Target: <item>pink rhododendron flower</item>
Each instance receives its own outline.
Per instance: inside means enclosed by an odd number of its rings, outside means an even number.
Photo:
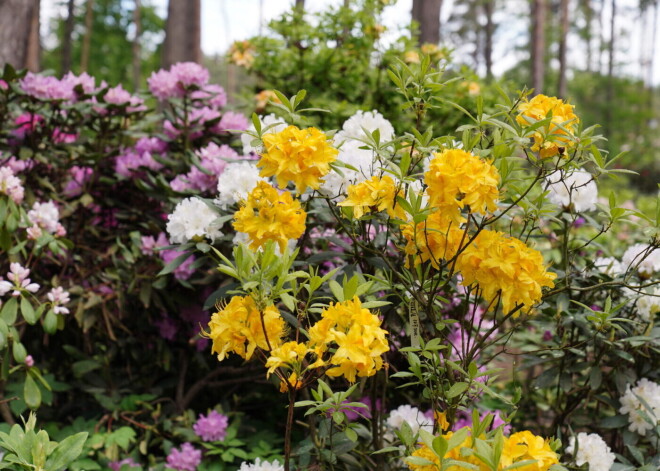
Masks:
[[[193,429],[196,435],[202,438],[205,442],[220,441],[225,439],[228,423],[228,417],[214,410],[205,416],[200,413],[198,421],[193,425]]]

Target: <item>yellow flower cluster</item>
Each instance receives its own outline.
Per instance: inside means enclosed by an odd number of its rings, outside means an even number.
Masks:
[[[268,375],[272,374],[278,367],[285,367],[291,369],[300,364],[310,351],[307,345],[299,343],[295,341],[291,341],[285,343],[279,347],[272,350],[265,366],[269,368]]]
[[[534,460],[528,464],[515,468],[521,471],[546,471],[554,464],[559,464],[558,456],[550,447],[548,441],[527,431],[523,431],[505,438],[504,448],[498,464],[498,470],[502,470],[513,464]],[[442,459],[454,460],[459,463],[470,463],[470,470],[476,465],[480,471],[489,471],[491,468],[471,453],[462,453],[461,448],[472,448],[472,438],[468,435],[461,445],[446,452]],[[424,444],[413,452],[412,456],[426,459],[432,463],[427,465],[407,463],[410,470],[417,471],[437,471],[440,467],[440,458]],[[469,469],[458,464],[447,467],[447,471],[456,471]],[[448,439],[452,437],[453,432],[448,432],[442,437]]]
[[[497,209],[497,201],[499,197],[498,185],[500,181],[500,176],[498,171],[491,162],[485,161],[470,153],[459,149],[448,149],[436,154],[430,163],[429,171],[424,175],[430,205],[437,208],[451,217],[459,225],[461,221],[460,210],[469,205],[471,212],[483,214]]]
[[[482,291],[482,297],[488,301],[493,300],[500,292],[503,311],[508,312],[520,304],[530,307],[540,302],[543,287],[554,287],[553,281],[557,274],[546,271],[541,253],[529,247],[521,241],[500,232],[483,230],[476,237],[465,249],[457,259],[456,267],[462,273],[463,279],[462,283],[466,286],[476,282]]]
[[[210,330],[206,335],[212,340],[212,353],[217,353],[218,360],[222,361],[231,352],[235,353],[247,360],[251,358],[257,348],[267,351],[280,346],[285,328],[285,323],[276,307],[271,305],[262,310],[258,308],[251,296],[242,297],[236,295],[224,308],[213,314],[208,325]]]
[[[302,208],[299,201],[294,199],[289,192],[280,192],[269,184],[262,181],[249,193],[247,200],[241,204],[241,208],[235,213],[233,227],[238,231],[248,234],[250,238],[250,249],[255,250],[271,240],[277,242],[283,253],[289,239],[297,239],[305,232],[306,213]]]
[[[230,62],[236,65],[243,67],[247,69],[251,68],[255,60],[254,54],[255,48],[249,41],[245,40],[243,41],[236,41],[232,44],[228,53]]]
[[[405,219],[405,212],[401,206],[397,204],[396,197],[403,196],[403,191],[399,190],[395,182],[391,177],[386,175],[382,177],[375,176],[370,179],[355,185],[350,185],[347,189],[348,197],[337,206],[349,207],[353,207],[353,214],[354,218],[359,219],[366,213],[373,211],[386,211],[391,218]]]
[[[464,238],[464,231],[460,229],[459,225],[450,220],[441,210],[430,214],[426,220],[415,225],[410,223],[402,226],[401,231],[407,242],[404,250],[407,255],[416,255],[415,264],[423,263],[430,260],[432,265],[437,269],[441,260],[448,260],[454,257],[459,250],[461,242]]]
[[[309,331],[309,344],[319,359],[328,351],[332,342],[338,347],[326,363],[333,366],[325,373],[329,376],[334,377],[343,375],[349,382],[355,382],[356,376],[365,377],[373,375],[384,366],[381,355],[390,349],[386,337],[387,331],[380,328],[381,320],[367,309],[362,307],[360,299],[356,297],[352,300],[333,304],[322,312],[322,317]]]
[[[552,122],[542,128],[545,134],[545,139],[541,132],[534,132],[534,143],[532,150],[540,153],[540,158],[546,158],[554,156],[560,153],[560,148],[569,148],[575,145],[574,135],[580,119],[573,112],[574,106],[564,102],[560,99],[543,95],[537,95],[532,100],[522,103],[519,107],[520,113],[517,117],[517,121],[521,126],[526,127],[546,118],[552,113]]]
[[[291,125],[280,132],[263,135],[264,152],[257,165],[262,169],[260,175],[266,177],[275,176],[280,188],[285,188],[289,182],[293,182],[298,193],[302,193],[309,187],[317,190],[323,181],[322,177],[330,172],[330,163],[335,161],[339,151],[333,147],[325,134],[316,128],[301,129]]]

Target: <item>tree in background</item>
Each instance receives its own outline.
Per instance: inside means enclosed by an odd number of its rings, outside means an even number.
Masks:
[[[442,5],[442,0],[413,0],[412,11],[412,19],[418,23],[420,31],[419,40],[420,45],[427,43],[434,44],[438,44],[440,40],[440,17]]]
[[[18,68],[26,68],[33,71],[38,71],[40,67],[39,13],[40,9],[40,0],[0,0],[0,67],[8,63]]]
[[[544,85],[546,40],[545,35],[545,21],[547,13],[547,7],[546,0],[532,0],[531,7],[532,5],[531,15],[532,25],[530,53],[531,61],[531,83],[534,90],[534,94],[542,93]]]
[[[163,67],[168,67],[177,62],[181,62],[190,61],[200,63],[202,62],[201,42],[201,4],[200,0],[169,0],[165,42],[163,48]]]
[[[132,9],[127,8],[127,3],[120,0],[88,0],[73,2],[73,9],[67,11],[67,17],[54,19],[54,30],[60,39],[59,44],[53,49],[44,51],[44,68],[64,72],[70,70],[76,73],[84,71],[101,78],[113,85],[122,82],[130,86],[145,82],[145,77],[158,68],[160,61],[158,44],[162,41],[164,22],[157,14],[154,6],[149,2],[135,2]],[[66,47],[70,48],[70,52],[65,52]],[[138,72],[140,80],[135,80]],[[136,8],[139,4],[139,10],[136,14]],[[139,69],[135,69],[138,61]]]

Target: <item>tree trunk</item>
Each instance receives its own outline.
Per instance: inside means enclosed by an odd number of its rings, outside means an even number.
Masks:
[[[135,28],[135,36],[133,42],[133,55],[132,59],[133,79],[133,90],[136,91],[140,89],[141,71],[141,36],[142,32],[141,23],[141,0],[135,0],[134,5],[133,20]]]
[[[420,45],[427,43],[438,44],[440,40],[440,17],[442,4],[442,0],[413,0],[412,11],[412,19],[419,23],[420,33],[418,41]]]
[[[592,68],[592,32],[593,12],[591,4],[591,0],[583,0],[584,4],[585,23],[586,23],[584,31],[585,31],[586,51],[586,68],[587,72],[591,72]]]
[[[566,98],[567,94],[567,80],[566,76],[567,64],[567,38],[569,26],[569,0],[561,0],[560,11],[560,21],[561,25],[560,30],[559,55],[559,69],[558,92],[558,96],[561,98]]]
[[[610,136],[612,129],[612,115],[611,111],[614,104],[614,59],[615,37],[616,2],[616,0],[611,0],[610,36],[608,50],[608,65],[607,84],[605,110],[605,121],[604,128],[606,136]]]
[[[306,0],[296,0],[295,3],[295,8],[300,11],[304,11],[305,1]]]
[[[64,27],[64,33],[61,45],[62,58],[61,69],[62,74],[65,74],[71,70],[72,64],[72,37],[75,20],[75,13],[74,9],[75,5],[75,0],[68,0],[67,9],[67,16]]]
[[[85,21],[85,32],[83,37],[81,55],[81,72],[86,72],[88,68],[89,62],[91,42],[91,36],[93,32],[94,4],[94,0],[87,0],[86,4]]]
[[[531,69],[533,94],[536,95],[542,93],[543,89],[545,69],[545,28],[546,6],[546,0],[532,0],[532,33],[531,56]]]
[[[39,40],[39,18],[40,4],[39,0],[0,0],[0,68],[8,63],[17,68],[27,68],[36,72],[39,68],[39,57],[40,53]]]
[[[493,78],[492,69],[492,60],[493,38],[494,32],[493,13],[495,0],[484,0],[484,10],[486,19],[484,49],[484,57],[486,69],[486,76],[489,80]]]
[[[168,67],[178,62],[202,62],[201,39],[201,4],[200,0],[169,0],[168,11],[168,16],[166,24],[166,36],[163,51],[163,67]]]

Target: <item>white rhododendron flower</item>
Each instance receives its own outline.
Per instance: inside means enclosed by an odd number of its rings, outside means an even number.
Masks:
[[[369,149],[359,149],[364,143],[353,140],[344,141],[339,149],[338,160],[355,168],[357,170],[341,167],[342,176],[337,171],[332,171],[324,177],[324,180],[319,190],[322,194],[331,198],[335,198],[345,193],[348,186],[353,185],[369,179],[376,174],[380,166],[374,160],[374,152]]]
[[[176,207],[173,213],[168,216],[168,222],[166,227],[171,242],[180,244],[185,243],[196,238],[206,237],[212,241],[221,236],[220,227],[215,222],[219,215],[199,198],[188,198],[181,201]]]
[[[660,249],[654,249],[650,246],[646,244],[635,244],[626,250],[622,258],[622,264],[625,271],[637,269],[640,275],[644,277],[649,277],[660,270]]]
[[[573,207],[574,211],[579,212],[589,211],[595,209],[598,197],[598,189],[593,177],[589,172],[581,170],[576,170],[567,175],[560,171],[556,172],[548,177],[548,182],[549,198],[552,203],[558,206],[565,208]]]
[[[394,129],[391,123],[386,119],[376,110],[366,112],[359,110],[344,123],[341,130],[336,135],[334,140],[337,144],[350,139],[363,140],[367,137],[366,133],[371,134],[376,130],[379,130],[381,142],[390,141],[394,135]]]
[[[30,269],[25,268],[17,262],[12,262],[10,265],[10,270],[7,274],[8,281],[0,279],[0,296],[4,296],[10,291],[12,291],[12,296],[16,297],[21,295],[21,291],[25,290],[31,293],[35,293],[39,290],[40,285],[31,281],[28,277],[30,273]]]
[[[629,424],[629,430],[645,437],[647,431],[655,428],[652,424],[647,422],[643,416],[639,411],[644,410],[649,417],[657,423],[660,419],[660,385],[651,381],[646,378],[641,378],[635,387],[628,386],[626,391],[620,400],[621,404],[619,411],[622,414],[628,414]],[[644,400],[651,410],[648,410],[639,398]]]
[[[56,205],[51,201],[41,203],[36,201],[27,215],[30,223],[50,233],[55,233],[58,231],[59,215],[59,211]]]
[[[602,437],[597,434],[589,434],[582,432],[577,435],[577,437],[571,437],[569,443],[571,444],[566,448],[566,452],[575,456],[575,461],[578,466],[589,464],[589,471],[609,471],[614,463],[615,457],[610,448],[605,442]]]
[[[408,405],[403,405],[391,411],[387,420],[387,425],[391,428],[397,430],[401,428],[404,422],[407,423],[415,434],[421,429],[425,430],[432,433],[433,429],[433,421],[424,415],[418,408]]]
[[[651,322],[656,313],[660,312],[660,287],[656,286],[648,290],[646,294],[642,294],[637,301],[637,316],[645,322]]]
[[[218,197],[213,201],[223,209],[242,200],[246,199],[248,195],[256,186],[261,181],[266,181],[266,179],[259,176],[259,170],[254,163],[248,162],[237,162],[228,165],[218,179]]]
[[[0,192],[9,196],[15,203],[20,204],[24,197],[24,188],[20,179],[14,175],[14,171],[9,166],[0,167]]]
[[[622,275],[625,271],[623,265],[616,258],[612,257],[598,257],[594,262],[594,267],[598,269],[602,273],[614,278],[619,275]]]
[[[262,128],[262,134],[277,133],[285,129],[287,126],[286,122],[281,118],[272,113],[262,117],[260,117]],[[246,156],[251,153],[259,153],[260,149],[252,146],[251,143],[255,138],[246,132],[241,135],[241,140],[243,147],[243,152]],[[252,123],[247,131],[252,132],[257,131]],[[276,125],[264,131],[263,129],[271,125]]]
[[[63,306],[70,301],[69,292],[65,291],[62,287],[57,287],[51,289],[47,296],[48,300],[53,304],[53,310],[55,314],[69,314],[69,309]]]
[[[258,457],[252,465],[246,462],[242,463],[238,471],[283,471],[285,467],[276,460],[272,462],[262,461]]]

